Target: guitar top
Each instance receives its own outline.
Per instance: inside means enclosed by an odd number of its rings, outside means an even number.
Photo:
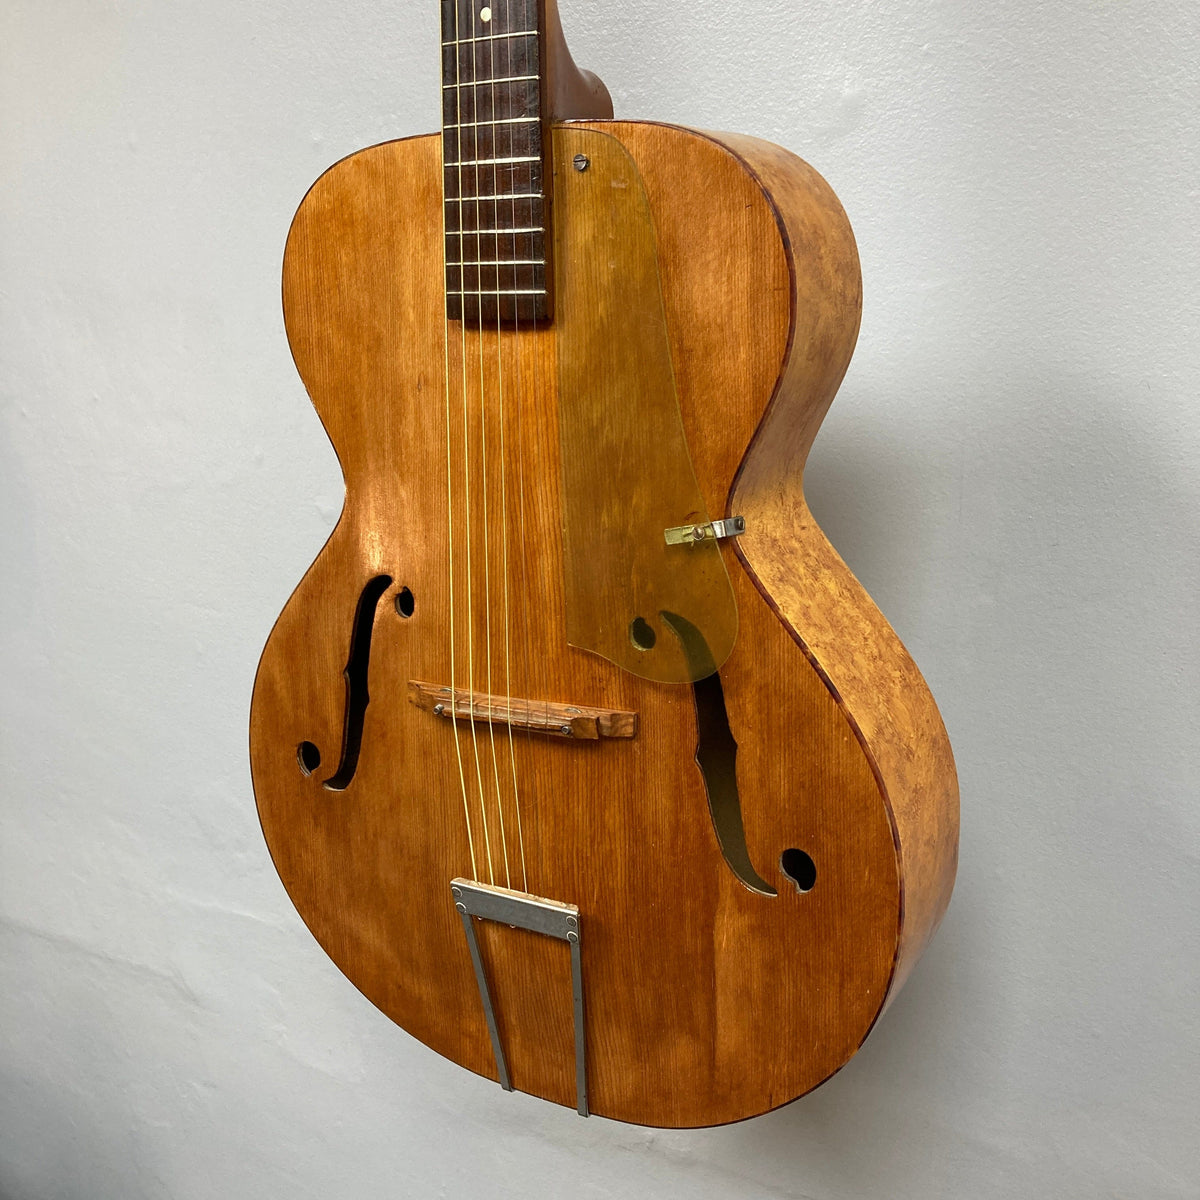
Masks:
[[[553,0],[442,0],[442,133],[367,148],[334,165],[308,191],[287,238],[283,284],[286,329],[296,363],[346,477],[346,503],[335,530],[281,613],[261,658],[251,710],[251,762],[260,819],[277,871],[307,926],[340,969],[383,1012],[439,1053],[504,1086],[626,1122],[675,1127],[724,1123],[768,1111],[820,1085],[855,1053],[931,938],[949,900],[957,856],[958,798],[953,758],[933,697],[898,638],[813,521],[801,490],[805,457],[851,358],[861,313],[861,277],[851,228],[829,185],[800,158],[757,139],[613,119],[607,90],[569,58]]]

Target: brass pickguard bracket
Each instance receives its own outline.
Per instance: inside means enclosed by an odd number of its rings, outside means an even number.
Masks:
[[[697,524],[683,525],[669,528],[664,531],[664,537],[667,545],[688,545],[737,536],[745,532],[745,521],[742,516]]]

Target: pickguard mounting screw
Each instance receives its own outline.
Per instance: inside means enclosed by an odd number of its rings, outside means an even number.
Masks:
[[[577,154],[573,160],[573,164],[576,170],[580,172],[586,171],[590,165],[590,161],[588,157],[582,154]]]

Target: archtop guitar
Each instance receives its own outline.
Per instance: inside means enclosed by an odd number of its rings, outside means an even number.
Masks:
[[[773,1109],[818,1086],[853,1055],[912,969],[948,904],[956,865],[958,800],[952,753],[933,698],[900,641],[811,518],[801,485],[808,450],[849,362],[861,319],[860,269],[850,226],[830,186],[792,153],[752,138],[613,119],[607,91],[567,55],[554,0],[442,0],[442,132],[364,149],[329,168],[304,198],[287,240],[282,283],[286,326],[296,365],[338,455],[347,489],[342,517],[275,624],[258,669],[251,715],[251,768],[262,827],[282,883],[319,944],[369,1000],[436,1052],[507,1087],[622,1121],[677,1127],[725,1123]]]

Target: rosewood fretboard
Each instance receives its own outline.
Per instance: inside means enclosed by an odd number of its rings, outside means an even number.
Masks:
[[[443,58],[443,140],[446,286],[448,317],[469,322],[544,320],[550,313],[546,248],[549,207],[542,118],[543,74],[538,0],[442,0]]]

